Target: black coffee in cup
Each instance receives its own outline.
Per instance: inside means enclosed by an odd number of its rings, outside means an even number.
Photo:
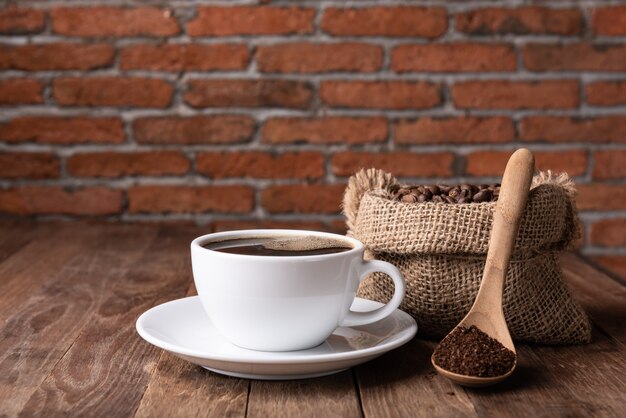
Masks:
[[[280,257],[297,256],[306,256],[330,254],[343,252],[353,249],[347,242],[313,236],[286,236],[282,237],[278,236],[274,237],[250,237],[225,240],[203,244],[204,248],[215,251],[233,254],[259,256],[276,256]]]

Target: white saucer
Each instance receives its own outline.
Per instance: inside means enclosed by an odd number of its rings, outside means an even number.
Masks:
[[[340,327],[321,345],[307,350],[284,352],[266,352],[244,349],[227,342],[214,328],[204,311],[198,297],[194,296],[165,303],[148,310],[137,319],[136,328],[141,337],[150,343],[184,359],[218,373],[238,377],[269,380],[300,379],[327,375],[341,371],[379,356],[410,341],[416,333],[417,326],[413,318],[399,309],[383,320],[365,326],[353,327]],[[382,306],[379,302],[356,298],[352,306],[353,311],[369,311]]]

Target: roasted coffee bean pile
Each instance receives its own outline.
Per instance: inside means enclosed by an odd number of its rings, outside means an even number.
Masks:
[[[436,349],[433,356],[436,365],[444,369],[462,375],[484,377],[492,377],[504,375],[513,368],[515,361],[515,354],[500,343],[476,327],[472,326],[468,328],[462,327],[457,328],[445,338]]]
[[[437,185],[397,186],[391,190],[393,194],[393,199],[407,203],[419,203],[424,202],[447,203],[455,204],[460,203],[469,203],[494,202],[498,200],[500,189],[500,184],[487,185],[487,184],[478,185],[463,184],[459,186]]]

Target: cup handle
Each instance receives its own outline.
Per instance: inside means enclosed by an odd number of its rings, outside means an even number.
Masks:
[[[368,274],[376,272],[384,272],[392,278],[394,285],[394,294],[391,300],[385,305],[375,310],[368,312],[357,312],[350,310],[340,325],[341,326],[356,326],[368,324],[383,319],[395,311],[402,301],[405,293],[405,284],[401,272],[393,265],[387,262],[376,260],[363,261],[359,268],[359,284],[363,281]]]

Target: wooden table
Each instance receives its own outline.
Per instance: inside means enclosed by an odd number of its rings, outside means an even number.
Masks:
[[[267,382],[224,377],[194,366],[144,342],[135,332],[135,318],[152,306],[193,293],[188,249],[191,238],[210,231],[200,227],[184,226],[2,222],[0,228],[0,416],[97,416],[101,417],[240,416],[263,417],[288,416],[350,417],[457,416],[626,416],[626,287],[620,282],[601,273],[577,256],[567,255],[562,258],[568,284],[594,320],[593,342],[586,346],[556,347],[519,345],[519,366],[512,378],[497,387],[478,389],[461,388],[434,374],[429,359],[435,343],[417,338],[408,344],[369,363],[332,376],[299,381]]]

